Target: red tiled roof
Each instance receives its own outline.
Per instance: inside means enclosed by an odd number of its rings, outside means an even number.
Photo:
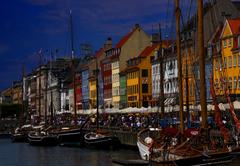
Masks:
[[[152,46],[148,46],[140,53],[139,57],[145,57],[149,55],[157,46],[159,44],[153,44]]]
[[[95,55],[98,59],[104,52],[104,48],[100,48],[96,53]]]
[[[228,19],[228,22],[230,26],[231,30],[233,34],[239,34],[240,32],[240,18],[236,18],[238,19]]]
[[[115,48],[121,48],[127,41],[132,35],[136,30],[138,28],[134,28],[133,30],[126,35],[116,44]]]

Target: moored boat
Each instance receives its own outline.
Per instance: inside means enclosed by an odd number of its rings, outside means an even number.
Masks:
[[[155,141],[160,135],[160,130],[162,129],[158,128],[148,128],[146,129],[141,130],[138,134],[137,140],[137,144],[141,158],[144,160],[149,160],[150,154],[150,149],[152,145],[154,139]]]
[[[40,132],[30,132],[28,135],[28,140],[30,145],[43,146],[54,146],[58,144],[57,140],[57,136],[52,134],[47,133],[47,132],[42,131]]]
[[[79,144],[81,144],[79,143],[83,141],[81,141],[83,136],[82,136],[81,132],[81,128],[79,128],[73,127],[75,128],[69,127],[62,127],[61,129],[51,132],[51,134],[53,134],[57,136],[57,140],[59,144],[60,145],[64,146],[66,145]]]
[[[96,132],[90,132],[84,135],[84,141],[87,146],[89,146],[101,149],[107,149],[116,147],[120,143],[117,137],[111,135],[106,133]]]
[[[32,125],[24,125],[15,129],[14,133],[11,134],[12,143],[13,142],[27,142],[28,140],[28,134],[32,129],[33,131],[33,129]]]

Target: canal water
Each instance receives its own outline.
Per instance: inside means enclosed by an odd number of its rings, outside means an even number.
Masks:
[[[57,147],[59,146],[53,147],[39,147],[31,146],[25,143],[12,143],[10,139],[0,139],[0,166],[120,166],[117,164],[112,163],[112,158],[117,159],[121,158],[122,159],[134,159],[139,158],[138,151],[136,150],[122,150],[122,149],[111,151],[96,150],[84,148],[79,148]]]
[[[31,146],[25,143],[12,143],[10,139],[0,139],[0,166],[120,166],[117,164],[112,163],[112,159],[139,159],[139,155],[137,150],[125,150],[121,149],[113,151],[93,150],[94,149],[80,148],[57,147],[39,147]],[[240,159],[236,159],[230,164],[224,164],[222,165],[236,166],[240,166]]]

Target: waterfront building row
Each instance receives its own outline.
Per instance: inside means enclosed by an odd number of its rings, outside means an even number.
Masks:
[[[174,41],[166,40],[162,41],[162,49],[160,49],[159,34],[153,34],[150,36],[137,24],[113,46],[112,38],[108,38],[102,47],[93,55],[74,59],[68,58],[56,59],[40,66],[30,74],[24,77],[23,84],[13,87],[16,91],[14,100],[18,102],[17,97],[20,98],[22,92],[32,115],[42,115],[50,113],[51,102],[56,113],[73,112],[75,107],[79,113],[85,110],[96,108],[97,102],[97,89],[99,96],[99,107],[121,109],[128,107],[150,107],[159,106],[159,100],[163,97],[165,105],[176,105],[178,102],[178,74],[176,51],[176,47]],[[237,85],[239,81],[238,38],[240,26],[239,19],[226,19],[229,14],[234,18],[240,15],[238,10],[229,0],[220,0],[215,2],[213,6],[209,6],[205,7],[204,20],[205,38],[204,43],[206,54],[206,81],[207,101],[211,103],[210,90],[210,79],[213,77],[214,84],[219,96],[225,91],[219,90],[222,74],[228,85],[231,89],[231,96],[238,95],[240,91]],[[182,64],[184,99],[184,104],[198,105],[199,100],[199,71],[196,36],[196,16],[193,16],[182,29]],[[164,75],[164,96],[160,96],[160,63],[163,63]],[[23,91],[16,88],[22,86],[26,89]],[[223,61],[226,68],[220,67]],[[159,55],[163,55],[163,60],[159,59]],[[213,15],[217,8],[219,11]]]

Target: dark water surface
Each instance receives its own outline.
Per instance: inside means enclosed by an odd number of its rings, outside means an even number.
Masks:
[[[119,166],[112,163],[112,158],[133,159],[139,158],[138,151],[136,150],[125,150],[107,151],[95,150],[84,148],[79,148],[57,147],[59,146],[53,147],[37,147],[31,146],[25,143],[12,143],[10,139],[0,139],[0,166]]]
[[[119,165],[112,163],[112,158],[117,159],[139,159],[139,155],[137,150],[124,150],[122,149],[114,151],[106,151],[96,150],[84,148],[79,148],[57,147],[59,146],[53,147],[39,147],[31,146],[25,143],[12,143],[10,139],[0,139],[0,166],[119,166]],[[232,160],[234,161],[230,164],[217,164],[220,165],[240,166],[240,158]]]

